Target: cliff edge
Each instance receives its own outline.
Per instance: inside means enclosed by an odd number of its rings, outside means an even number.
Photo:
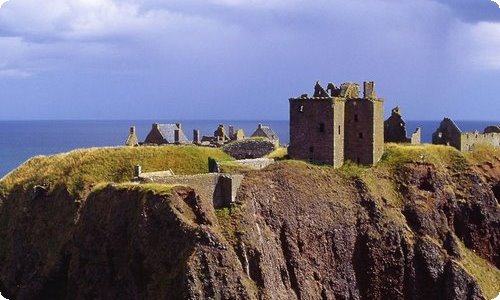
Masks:
[[[216,149],[183,146],[93,149],[76,151],[65,154],[31,159],[0,182],[0,291],[7,299],[492,299],[500,290],[500,150],[482,149],[465,155],[449,147],[387,145],[384,157],[376,167],[366,168],[349,163],[339,169],[313,165],[298,161],[281,161],[260,171],[241,170],[245,175],[234,206],[214,210],[211,200],[203,197],[201,192],[187,186],[129,183],[134,165],[140,164],[151,170],[171,169],[177,174],[205,173],[208,156],[223,160],[232,159]]]

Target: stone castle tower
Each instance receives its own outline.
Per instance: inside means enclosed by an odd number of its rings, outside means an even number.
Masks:
[[[383,119],[383,99],[376,97],[374,82],[364,82],[364,94],[362,99],[359,95],[360,91],[358,83],[345,83],[337,88],[334,84],[329,83],[326,90],[317,81],[313,97],[309,97],[305,94],[297,98],[290,98],[290,144],[288,148],[288,153],[291,158],[329,164],[338,167],[342,166],[345,160],[367,165],[372,165],[379,161],[383,153],[384,134]]]

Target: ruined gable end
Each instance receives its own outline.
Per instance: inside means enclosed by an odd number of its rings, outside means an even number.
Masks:
[[[409,138],[407,135],[406,123],[402,117],[400,108],[397,106],[391,110],[391,115],[388,119],[384,121],[384,142],[401,143],[405,143],[420,144],[421,138],[421,129],[417,128],[413,134]]]
[[[328,93],[325,90],[321,85],[319,81],[320,80],[318,80],[315,85],[314,97],[329,97]]]
[[[135,126],[131,126],[133,127],[130,127],[130,131],[127,139],[125,145],[128,146],[138,146],[139,144],[139,142],[136,134],[136,130]]]
[[[154,144],[158,145],[169,144],[185,144],[189,143],[189,141],[182,130],[182,127],[180,123],[170,124],[164,124],[154,123],[143,144]]]
[[[343,97],[347,99],[354,99],[359,98],[359,94],[360,90],[359,89],[359,85],[355,83],[343,83],[341,86],[340,98],[341,97]]]

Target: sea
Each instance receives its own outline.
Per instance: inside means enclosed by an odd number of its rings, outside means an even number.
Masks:
[[[31,157],[38,155],[50,155],[69,151],[75,149],[82,148],[108,146],[120,146],[124,144],[129,132],[130,126],[135,126],[139,140],[143,141],[150,130],[153,123],[181,123],[183,131],[189,139],[192,139],[192,129],[199,129],[202,135],[212,135],[219,124],[232,125],[236,128],[242,128],[246,135],[250,135],[257,127],[258,123],[269,126],[276,132],[280,139],[280,143],[285,144],[289,143],[289,125],[287,120],[262,120],[258,121],[240,120],[126,120],[116,120],[100,121],[95,120],[47,121],[0,121],[0,178],[7,174]],[[417,126],[422,129],[422,141],[430,144],[432,134],[439,125],[439,121],[406,121],[408,134],[413,132]],[[481,132],[486,126],[500,123],[499,121],[456,121],[457,125],[464,131],[472,131],[477,130]]]

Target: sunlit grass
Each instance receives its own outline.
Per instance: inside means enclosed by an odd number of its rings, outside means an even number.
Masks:
[[[192,146],[171,146],[145,147],[119,147],[80,149],[66,153],[48,156],[38,156],[29,160],[0,181],[0,185],[4,191],[9,189],[16,185],[43,184],[51,186],[63,183],[73,194],[81,191],[87,186],[104,182],[121,182],[128,181],[132,178],[135,165],[142,165],[143,172],[167,170],[171,169],[176,174],[195,174],[208,172],[208,157],[212,157],[220,161],[231,160],[230,156],[215,148]]]
[[[487,299],[492,299],[496,297],[500,291],[500,270],[486,260],[482,258],[467,248],[460,242],[459,243],[460,249],[462,256],[460,263],[468,273],[472,275],[477,281],[479,285],[483,291]]]
[[[378,167],[387,167],[394,168],[410,162],[433,164],[437,167],[445,167],[464,168],[467,164],[466,158],[464,156],[461,152],[454,148],[449,146],[425,144],[418,145],[404,144],[396,144],[390,143],[385,145],[385,151],[381,160],[378,164]]]
[[[287,153],[287,148],[285,147],[279,147],[274,150],[274,151],[269,154],[265,156],[266,158],[279,159],[283,159],[286,157]]]
[[[500,161],[500,147],[495,147],[492,145],[487,145],[481,144],[475,146],[473,151],[469,152],[466,152],[464,155],[467,159],[473,163],[481,163],[490,162],[495,159]]]

